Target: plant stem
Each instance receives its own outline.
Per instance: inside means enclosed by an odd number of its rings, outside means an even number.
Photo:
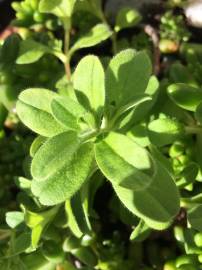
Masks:
[[[186,126],[185,129],[186,133],[189,134],[200,134],[198,133],[202,134],[202,127],[200,126]]]
[[[64,22],[64,32],[65,30],[64,37],[64,53],[66,57],[66,59],[64,63],[65,69],[66,74],[69,81],[71,80],[71,72],[70,61],[69,54],[70,38],[71,23],[70,19],[66,22]]]

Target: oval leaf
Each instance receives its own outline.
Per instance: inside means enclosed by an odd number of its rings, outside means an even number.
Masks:
[[[202,90],[198,88],[182,83],[176,83],[178,84],[173,84],[168,87],[168,93],[171,99],[180,107],[186,110],[193,111],[195,111],[197,107],[200,103],[202,100]]]
[[[135,190],[139,190],[144,189],[151,184],[152,178],[153,169],[153,165],[148,152],[143,148],[138,145],[126,136],[124,135],[113,132],[110,132],[108,136],[99,142],[95,144],[95,155],[98,166],[102,172],[113,184],[117,184],[123,187],[131,188]]]
[[[181,137],[179,136],[182,136],[183,132],[183,125],[177,121],[169,118],[159,118],[149,123],[148,128],[148,132],[149,138],[152,144],[159,146],[170,144]]]
[[[25,125],[35,132],[43,136],[47,137],[51,137],[55,135],[64,131],[64,128],[61,127],[53,117],[51,113],[50,105],[52,100],[56,95],[56,94],[48,90],[39,88],[32,88],[24,91],[20,94],[19,99],[16,106],[17,112],[20,119]]]
[[[32,192],[38,197],[42,204],[47,205],[53,205],[65,201],[75,194],[87,178],[92,168],[93,154],[91,143],[85,143],[81,144],[74,132],[65,132],[50,139],[37,151],[32,162],[31,171],[34,179],[32,182]]]
[[[164,167],[163,168],[157,160],[157,171],[152,182],[146,189],[138,191],[130,190],[117,185],[113,185],[114,188],[119,198],[124,205],[135,215],[144,220],[147,225],[151,228],[155,229],[160,230],[167,228],[172,221],[173,217],[177,214],[180,208],[180,203],[178,190],[173,180],[170,175]]]

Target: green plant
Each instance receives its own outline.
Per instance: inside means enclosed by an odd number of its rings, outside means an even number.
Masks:
[[[21,26],[17,30],[18,34],[12,35],[2,42],[0,49],[0,167],[0,268],[4,270],[94,270],[141,270],[181,270],[192,269],[197,270],[202,268],[201,169],[201,136],[202,132],[201,121],[201,44],[181,43],[186,34],[182,18],[173,19],[173,14],[165,15],[167,19],[161,29],[161,37],[177,40],[180,50],[173,63],[162,70],[160,79],[152,75],[152,53],[150,40],[139,25],[142,17],[136,10],[126,7],[119,11],[113,24],[109,23],[101,1],[83,0],[44,0],[38,1],[26,0],[12,5],[19,15],[13,24]],[[170,20],[181,24],[170,30]],[[102,43],[108,40],[105,48]]]

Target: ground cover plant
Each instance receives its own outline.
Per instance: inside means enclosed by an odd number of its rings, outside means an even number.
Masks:
[[[202,47],[197,30],[188,25],[183,11],[188,1],[165,1],[159,6],[144,6],[143,12],[127,5],[120,9],[114,18],[106,8],[106,1],[96,0],[26,0],[11,3],[16,18],[10,22],[9,34],[2,35],[0,43],[0,238],[0,270],[93,270],[141,270],[202,270],[202,88]]]

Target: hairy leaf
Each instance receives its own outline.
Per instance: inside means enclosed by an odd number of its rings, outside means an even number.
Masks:
[[[32,183],[32,191],[40,200],[42,204],[49,205],[53,205],[65,201],[74,195],[85,181],[86,180],[91,169],[93,158],[92,143],[85,143],[81,144],[77,137],[76,133],[72,132],[64,132],[48,140],[36,153],[32,162],[31,170],[34,180]]]
[[[98,166],[104,175],[114,184],[119,185],[123,187],[130,188],[136,190],[140,190],[144,189],[151,184],[152,180],[153,180],[152,175],[154,172],[153,164],[148,152],[143,148],[138,145],[126,136],[124,135],[113,132],[111,132],[102,140],[98,141],[95,145],[95,155]]]
[[[45,89],[37,88],[32,88],[24,91],[19,95],[19,99],[16,106],[17,112],[20,119],[25,125],[35,132],[41,135],[46,137],[50,137],[62,132],[64,129],[53,117],[51,114],[51,110],[50,106],[52,99],[57,95],[52,92]]]

